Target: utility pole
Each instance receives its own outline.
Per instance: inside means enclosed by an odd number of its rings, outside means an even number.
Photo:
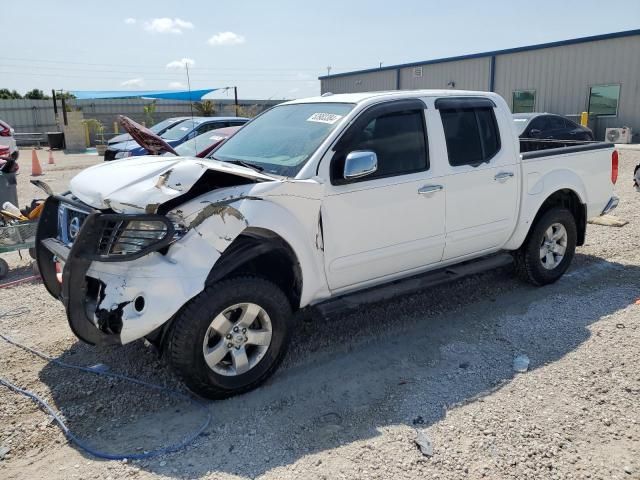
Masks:
[[[234,95],[235,113],[236,118],[238,115],[238,102],[237,87],[235,86],[233,87],[234,91]]]
[[[332,68],[330,65],[326,67],[327,69],[327,76],[330,76],[330,73]]]
[[[57,116],[58,112],[57,108],[56,97],[55,89],[52,89],[52,98],[53,102],[54,116],[56,119],[57,121]]]
[[[185,61],[184,64],[186,75],[189,93],[189,103],[192,122],[194,117],[193,108],[193,100],[191,90],[190,79],[188,62]]]
[[[382,68],[383,62],[379,62],[379,68]]]

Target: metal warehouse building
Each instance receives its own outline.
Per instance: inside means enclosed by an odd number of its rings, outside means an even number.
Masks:
[[[590,125],[594,130],[598,139],[604,139],[605,128],[629,126],[634,130],[634,140],[638,140],[640,132],[640,29],[496,51],[438,59],[330,75],[321,77],[321,92],[344,93],[387,90],[445,88],[490,91],[496,92],[505,98],[513,112],[547,112],[560,114],[575,118],[583,111],[590,112]]]

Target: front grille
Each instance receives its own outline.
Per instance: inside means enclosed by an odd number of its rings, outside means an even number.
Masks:
[[[88,213],[79,210],[64,203],[60,203],[58,210],[58,239],[66,245],[71,245],[76,238],[82,225],[88,216]]]
[[[128,222],[120,220],[116,220],[114,221],[108,221],[104,223],[98,245],[98,255],[109,255],[112,251],[113,247],[115,243],[123,233],[126,227]]]

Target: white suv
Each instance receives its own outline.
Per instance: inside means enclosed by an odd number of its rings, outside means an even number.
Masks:
[[[0,120],[0,146],[8,146],[10,154],[12,158],[17,159],[19,154],[19,153],[14,135],[14,129],[4,121]]]

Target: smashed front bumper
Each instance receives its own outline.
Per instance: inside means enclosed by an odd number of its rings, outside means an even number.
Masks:
[[[161,254],[156,251],[169,246],[170,240],[156,244],[153,249],[115,259],[101,255],[101,239],[105,218],[112,219],[119,216],[91,209],[65,197],[53,196],[47,199],[40,218],[36,241],[37,262],[46,288],[52,296],[61,300],[65,307],[70,327],[76,336],[88,343],[96,345],[124,344],[147,335],[167,321],[191,298],[201,291],[210,268],[207,262],[201,262],[198,268],[183,258],[186,252],[194,250],[181,245],[172,245],[170,254]],[[72,243],[66,243],[65,235],[60,236],[60,225],[59,207],[61,203],[85,212],[86,216]],[[215,250],[209,258],[214,262],[218,256]],[[196,245],[206,255],[206,246]],[[132,215],[120,215],[125,219],[131,219]],[[62,272],[57,271],[57,265],[63,265]]]

